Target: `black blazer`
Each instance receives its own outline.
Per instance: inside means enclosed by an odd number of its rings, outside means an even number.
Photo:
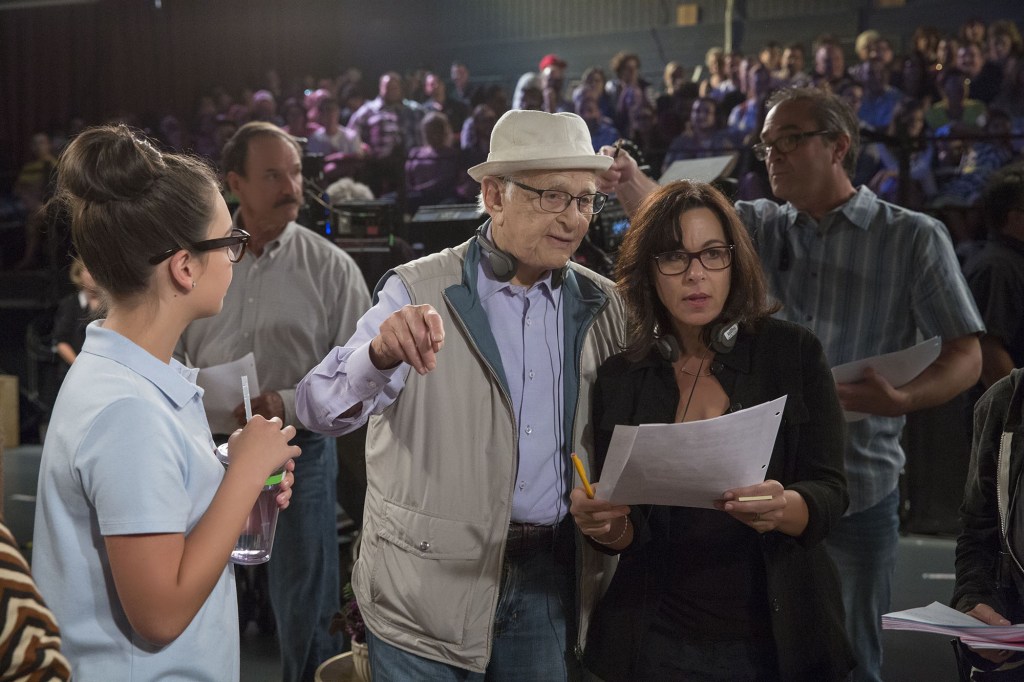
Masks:
[[[845,441],[844,424],[831,373],[817,338],[798,325],[768,318],[753,328],[742,328],[732,352],[717,355],[711,367],[730,400],[730,412],[788,395],[767,475],[803,496],[810,515],[805,533],[797,539],[776,531],[760,535],[768,586],[767,601],[782,680],[821,681],[843,679],[855,665],[846,635],[838,574],[821,541],[849,506],[843,464]],[[632,662],[673,572],[665,553],[673,507],[633,508],[634,541],[623,553],[608,591],[596,608],[588,633],[584,662],[591,671],[606,680],[633,680]],[[672,423],[680,397],[672,366],[653,350],[650,356],[634,364],[621,354],[609,358],[599,370],[593,405],[597,462],[602,467],[615,424]]]

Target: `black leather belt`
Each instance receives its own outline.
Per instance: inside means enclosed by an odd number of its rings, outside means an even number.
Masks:
[[[548,526],[511,522],[508,531],[505,550],[505,555],[519,555],[553,549],[557,526]]]

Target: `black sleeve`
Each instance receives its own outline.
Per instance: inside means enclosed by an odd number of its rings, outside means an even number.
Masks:
[[[977,403],[974,414],[974,432],[971,455],[961,512],[963,530],[957,540],[956,555],[956,576],[952,605],[964,613],[980,603],[985,603],[1004,616],[1007,607],[997,588],[996,579],[1001,549],[1001,538],[996,486],[997,459],[1006,410],[1013,390],[1008,376],[994,384]]]
[[[75,330],[81,314],[77,293],[64,297],[59,303],[55,315],[52,336],[54,344],[62,342],[67,343],[73,347],[76,353],[80,351],[80,347],[75,349]]]
[[[806,410],[806,420],[801,424],[785,425],[783,436],[794,460],[790,482],[783,481],[787,488],[800,493],[808,507],[808,525],[798,540],[806,547],[822,542],[847,509],[849,502],[845,473],[845,423],[836,393],[834,379],[820,343],[811,333],[801,330],[797,359],[802,371],[802,402]]]

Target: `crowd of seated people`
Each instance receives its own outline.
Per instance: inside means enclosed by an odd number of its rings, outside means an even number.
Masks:
[[[425,203],[472,202],[477,188],[464,170],[486,158],[493,123],[510,107],[577,112],[587,121],[596,150],[624,138],[633,142],[656,177],[674,161],[738,153],[733,172],[742,198],[771,197],[763,166],[748,151],[760,134],[767,96],[782,87],[811,85],[835,91],[857,111],[867,143],[855,177],[888,200],[933,213],[946,222],[955,241],[981,237],[980,211],[973,211],[987,176],[1020,157],[1024,144],[1024,45],[1015,22],[970,20],[954,32],[921,25],[909,36],[907,53],[897,57],[891,40],[872,29],[856,36],[851,65],[838,37],[819,35],[811,44],[766,42],[756,53],[708,49],[704,64],[690,72],[677,60],[664,65],[661,87],[645,77],[639,55],[623,49],[606,64],[577,65],[578,71],[555,53],[540,58],[537,70],[522,74],[514,91],[504,84],[474,82],[464,61],[453,62],[449,75],[418,69],[404,76],[392,70],[381,75],[376,89],[354,68],[330,79],[307,76],[286,83],[273,69],[259,84],[235,96],[222,86],[200,95],[192,118],[165,113],[148,122],[127,114],[117,119],[140,128],[172,150],[191,150],[219,164],[220,148],[239,126],[253,119],[271,122],[306,140],[306,152],[324,155],[325,184],[346,176],[367,184],[376,196],[395,197],[408,215]],[[33,136],[37,156],[26,164],[12,193],[0,202],[3,218],[23,221],[25,232],[16,231],[18,244],[0,251],[2,268],[38,267],[38,197],[45,193],[46,181],[39,172],[82,123],[63,131]],[[434,140],[426,140],[423,125],[429,113],[444,115],[431,117]]]

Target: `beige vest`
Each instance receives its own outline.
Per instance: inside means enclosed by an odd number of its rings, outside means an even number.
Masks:
[[[444,321],[445,341],[435,370],[423,377],[412,371],[398,399],[380,415],[371,417],[366,447],[368,485],[360,556],[354,568],[353,583],[364,618],[377,637],[420,656],[483,673],[490,658],[493,625],[517,464],[517,437],[512,406],[496,373],[485,360],[469,331],[486,319],[476,297],[462,285],[464,258],[475,281],[478,252],[473,241],[395,269],[416,304],[430,303]],[[562,291],[581,309],[580,292],[585,291],[592,303],[602,299],[596,318],[585,328],[581,357],[565,360],[579,369],[580,386],[572,432],[574,449],[584,461],[593,464],[590,393],[600,362],[619,350],[624,337],[624,313],[610,281],[574,264]],[[577,562],[581,643],[585,640],[587,616],[610,575],[604,573],[605,558],[580,542],[583,558]]]

